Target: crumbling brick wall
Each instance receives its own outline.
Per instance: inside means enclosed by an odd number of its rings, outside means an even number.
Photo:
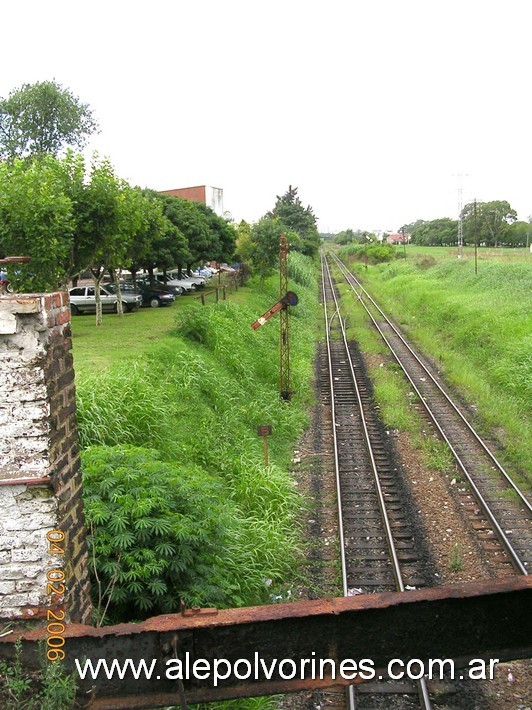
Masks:
[[[66,293],[0,296],[0,511],[0,618],[23,619],[44,617],[48,608],[60,606],[65,609],[68,621],[88,623],[90,619],[88,560],[81,490],[81,479],[75,407],[74,371],[71,352],[70,312]],[[63,569],[65,579],[65,595],[56,595],[47,588],[47,572],[55,568]],[[47,532],[59,529],[64,536],[52,554]]]

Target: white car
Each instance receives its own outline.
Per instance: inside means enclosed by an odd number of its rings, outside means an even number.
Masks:
[[[69,291],[71,314],[76,315],[82,313],[96,313],[95,287],[91,286],[79,286],[70,289]],[[109,290],[103,286],[100,286],[100,296],[103,312],[117,312],[118,308],[117,304],[118,300],[117,296]],[[122,299],[123,311],[126,312],[133,310],[138,310],[142,304],[142,296],[134,293],[122,293]]]
[[[183,270],[181,279],[182,279],[196,283],[198,287],[204,286],[206,282],[206,277],[199,275],[192,275],[188,273]],[[167,272],[167,276],[172,279],[180,280],[179,277],[179,272],[178,269]]]
[[[187,279],[181,279],[171,278],[168,274],[166,279],[163,274],[156,274],[155,279],[159,282],[171,286],[178,286],[182,288],[185,293],[188,293],[196,291],[198,286],[194,281]]]

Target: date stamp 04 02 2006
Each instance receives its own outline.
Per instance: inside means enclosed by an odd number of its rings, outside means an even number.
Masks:
[[[65,652],[63,648],[65,641],[64,635],[65,630],[65,626],[64,622],[65,614],[64,610],[58,609],[54,611],[48,608],[47,613],[47,657],[49,661],[63,660],[65,657]],[[46,589],[46,593],[53,599],[53,594],[62,597],[65,593],[65,575],[63,569],[58,567],[48,571],[46,575],[47,580]],[[48,554],[59,555],[63,555],[65,534],[60,529],[55,529],[50,531],[45,535],[49,543]]]

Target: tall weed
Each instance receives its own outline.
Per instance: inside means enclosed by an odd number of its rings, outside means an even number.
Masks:
[[[132,364],[115,365],[103,373],[85,374],[77,382],[79,427],[82,446],[122,447],[126,445],[154,449],[162,462],[167,462],[176,477],[194,469],[197,481],[217,481],[221,487],[219,496],[224,524],[223,550],[218,549],[216,565],[188,593],[201,603],[248,604],[267,600],[276,584],[282,584],[293,568],[297,554],[297,530],[295,523],[299,502],[286,468],[292,446],[306,424],[306,405],[310,400],[317,308],[316,283],[312,289],[298,283],[299,305],[290,310],[292,387],[297,391],[290,403],[281,400],[278,385],[279,329],[274,319],[255,332],[250,324],[279,298],[277,281],[273,279],[245,305],[224,302],[206,307],[192,305],[177,318],[174,334]],[[270,438],[270,467],[263,466],[262,440],[256,434],[257,425],[272,424],[273,434]],[[103,458],[115,456],[110,449],[101,449]],[[299,261],[303,281],[305,261]],[[172,603],[165,597],[165,609]]]
[[[438,362],[449,378],[473,400],[486,425],[493,429],[504,443],[508,459],[524,470],[532,469],[532,427],[530,420],[532,404],[532,273],[529,264],[494,261],[481,261],[476,276],[471,259],[439,258],[432,266],[422,265],[414,257],[400,262],[376,266],[364,273],[364,277],[385,308],[396,316]]]

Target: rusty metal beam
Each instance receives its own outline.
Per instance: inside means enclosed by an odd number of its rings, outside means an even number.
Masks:
[[[93,708],[150,708],[178,704],[178,683],[165,678],[166,660],[179,657],[184,663],[188,652],[191,663],[201,658],[213,665],[214,659],[226,659],[232,663],[244,658],[255,664],[255,653],[269,665],[273,659],[331,658],[339,662],[344,659],[372,659],[376,668],[383,669],[392,658],[411,659],[455,658],[456,667],[465,667],[471,659],[497,658],[502,661],[530,657],[532,648],[532,577],[516,577],[508,580],[464,584],[398,593],[387,593],[259,607],[226,610],[159,616],[142,622],[99,628],[70,624],[66,630],[66,668],[73,670],[75,658],[108,659],[159,660],[153,680],[126,678],[122,680],[101,678],[81,682],[80,695]],[[211,680],[183,680],[187,702],[195,702],[287,692],[342,684],[342,679],[285,680],[275,673],[268,683],[263,676],[256,680],[239,680],[233,675],[214,688]],[[39,664],[37,643],[45,632],[34,630],[23,635],[23,663],[31,668]],[[12,658],[14,637],[0,638],[0,658]]]

